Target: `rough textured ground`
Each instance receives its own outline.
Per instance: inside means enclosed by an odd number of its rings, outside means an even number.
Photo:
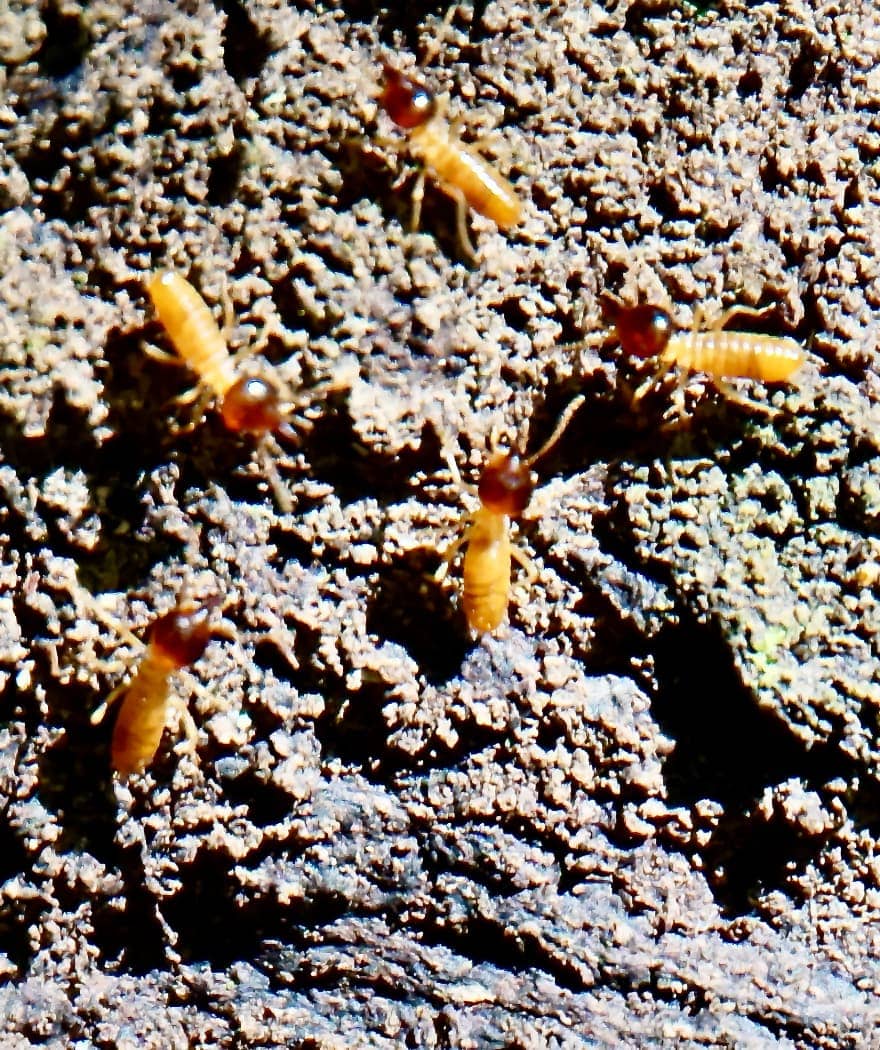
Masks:
[[[462,9],[438,40],[445,7],[408,4],[402,12],[352,2],[329,12],[281,1],[15,0],[0,6],[0,687],[0,1043],[4,1047],[880,1047],[880,796],[878,318],[880,314],[880,19],[872,2],[689,5],[655,0],[610,5],[490,3]],[[235,346],[269,335],[251,369],[275,369],[293,387],[350,379],[350,391],[315,398],[301,444],[275,461],[297,507],[281,516],[250,442],[230,437],[213,413],[189,435],[172,432],[186,373],[145,356],[145,341],[168,347],[144,299],[143,279],[157,265],[180,268],[219,309],[225,282],[236,309]],[[600,293],[669,302],[684,326],[697,306],[770,305],[762,330],[799,339],[810,351],[796,387],[771,393],[775,417],[721,399],[697,377],[685,392],[682,425],[663,427],[670,386],[631,406],[639,371],[621,358],[601,319]],[[493,441],[541,441],[575,392],[589,399],[543,471],[522,541],[542,570],[532,589],[515,589],[508,630],[475,645],[456,614],[457,571],[439,585],[429,579],[463,506],[441,452],[448,442],[470,478]],[[136,655],[96,608],[72,603],[79,585],[139,634],[182,592],[224,594],[224,629],[177,687],[201,726],[197,765],[166,738],[149,775],[118,784],[108,774],[108,730],[87,718]],[[523,195],[525,221],[507,236],[472,216],[477,262],[462,256],[449,200],[430,189],[416,235],[393,129],[376,109],[376,77],[383,56],[409,68],[427,54],[426,76]]]

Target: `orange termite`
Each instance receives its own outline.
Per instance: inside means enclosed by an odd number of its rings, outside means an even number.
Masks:
[[[700,331],[697,319],[693,331],[675,333],[671,316],[660,307],[647,304],[628,307],[607,296],[604,302],[606,312],[615,326],[622,348],[626,354],[639,359],[657,358],[659,370],[635,395],[636,401],[673,366],[688,372],[699,371],[707,374],[724,390],[726,379],[743,378],[759,380],[768,383],[787,382],[805,361],[804,350],[792,339],[757,333],[725,330],[725,324],[736,314],[758,316],[766,311],[747,307],[731,307],[708,330]],[[726,389],[727,395],[750,404],[754,403]]]
[[[120,777],[142,772],[151,763],[159,746],[168,717],[171,700],[169,680],[173,673],[194,663],[203,653],[211,637],[210,615],[220,598],[215,598],[202,603],[176,607],[153,622],[145,650],[133,678],[126,684],[113,691],[107,699],[92,715],[93,725],[101,721],[109,705],[120,697],[122,702],[114,727],[111,744],[111,766]],[[194,724],[185,707],[179,705],[187,736],[193,744],[196,736]]]
[[[455,201],[457,208],[457,231],[462,246],[472,257],[474,253],[466,227],[466,212],[468,207],[494,221],[500,229],[507,230],[521,221],[522,205],[510,183],[500,175],[472,148],[461,142],[445,118],[438,100],[425,84],[385,63],[383,67],[384,79],[380,102],[392,121],[407,133],[409,153],[422,167],[413,194],[412,229],[418,229],[426,172],[435,181],[440,189]]]
[[[435,578],[441,580],[460,546],[466,545],[462,571],[462,605],[468,625],[477,634],[489,633],[497,629],[506,617],[512,583],[512,560],[520,561],[532,580],[538,573],[529,558],[510,541],[510,520],[522,516],[535,488],[535,480],[531,467],[552,449],[585,398],[579,395],[567,407],[550,437],[537,452],[526,458],[511,452],[496,453],[483,468],[476,491],[481,505],[469,515],[463,532],[447,549]],[[450,460],[451,469],[457,474],[454,462]]]
[[[249,434],[266,443],[277,432],[291,440],[296,440],[296,432],[284,418],[281,409],[280,388],[265,378],[237,375],[235,356],[230,354],[223,334],[204,299],[194,287],[177,272],[163,269],[156,272],[147,283],[146,288],[158,317],[180,357],[198,376],[198,385],[176,400],[182,404],[198,400],[202,406],[212,397],[217,401],[224,423],[232,432]],[[280,505],[285,512],[291,509],[290,500],[270,459],[264,455],[262,466],[267,472]]]

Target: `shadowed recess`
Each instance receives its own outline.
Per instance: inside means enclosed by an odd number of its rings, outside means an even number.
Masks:
[[[659,634],[654,648],[657,691],[651,708],[664,733],[675,739],[676,747],[665,763],[669,805],[690,805],[707,797],[729,806],[739,807],[756,796],[765,786],[780,782],[797,773],[803,765],[804,749],[775,717],[758,709],[753,693],[741,682],[729,648],[718,630],[683,620],[666,628]]]
[[[718,904],[729,917],[747,914],[755,909],[760,896],[779,889],[791,895],[790,876],[804,869],[807,863],[816,858],[828,835],[809,837],[775,813],[768,822],[760,815],[733,811],[722,816],[708,846],[700,850],[706,876]]]
[[[442,685],[459,673],[466,654],[473,646],[461,610],[451,603],[446,589],[434,581],[431,574],[437,563],[436,552],[422,548],[396,558],[394,564],[380,569],[367,608],[367,630],[386,640],[400,644],[416,662],[420,672],[431,684]]]
[[[46,30],[46,36],[37,55],[37,60],[43,72],[49,77],[60,78],[70,75],[80,66],[90,47],[90,42],[87,28],[79,16],[71,10],[71,5],[51,1],[43,8],[42,17]]]
[[[438,448],[432,445],[425,447],[424,437],[419,449],[408,448],[386,455],[363,446],[354,429],[354,421],[344,405],[335,412],[323,415],[303,434],[302,445],[314,479],[331,484],[340,502],[346,504],[371,497],[383,503],[398,502],[412,495],[413,489],[412,477],[428,460],[433,466],[439,458]]]
[[[295,908],[278,900],[269,884],[263,894],[243,899],[232,869],[237,862],[226,854],[203,849],[193,864],[180,872],[181,889],[163,904],[163,913],[170,927],[178,933],[177,949],[188,962],[205,961],[218,968],[258,955],[266,938],[281,936],[288,940],[291,927],[323,926],[350,910],[350,902],[338,894],[317,887],[310,890],[307,899],[298,901]]]
[[[566,965],[561,958],[548,952],[536,936],[509,929],[500,922],[472,913],[474,905],[462,902],[467,917],[455,925],[435,923],[430,919],[420,927],[421,943],[428,945],[441,945],[456,952],[473,964],[483,963],[497,967],[502,972],[523,973],[531,970],[550,975],[559,986],[574,991],[583,991],[584,981],[574,964]]]
[[[130,846],[120,852],[119,865],[124,884],[123,894],[111,905],[103,901],[93,910],[94,942],[104,959],[119,960],[119,969],[128,973],[144,975],[167,964],[165,932],[162,927],[156,898],[147,886],[139,846]]]
[[[242,3],[237,0],[215,0],[216,6],[227,16],[222,35],[223,43],[223,62],[228,73],[239,84],[245,79],[258,76],[272,50],[271,38],[267,34],[262,32],[250,17]]]
[[[289,817],[295,803],[290,794],[263,776],[257,776],[254,770],[250,768],[240,775],[223,778],[223,797],[233,806],[243,805],[247,806],[248,819],[259,827],[269,827],[278,823]]]
[[[113,867],[118,861],[118,848],[115,843],[116,823],[116,800],[113,792],[109,748],[109,739],[116,711],[112,708],[101,726],[92,726],[88,717],[105,696],[71,683],[63,689],[54,688],[48,692],[51,719],[64,727],[64,734],[39,756],[40,796],[47,808],[59,816],[60,848],[86,852]]]

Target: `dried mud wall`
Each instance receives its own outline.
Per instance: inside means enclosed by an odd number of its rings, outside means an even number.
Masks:
[[[153,1047],[880,1046],[878,710],[880,463],[878,408],[880,18],[873,3],[569,4],[486,3],[460,9],[444,29],[445,6],[141,0],[10,2],[0,7],[0,1033],[2,1046]],[[145,342],[169,349],[146,301],[143,280],[159,265],[185,272],[219,314],[225,291],[234,307],[233,347],[265,340],[243,367],[275,374],[296,390],[336,383],[306,404],[300,442],[272,460],[295,508],[281,514],[258,451],[209,412],[192,431],[174,398],[191,379],[144,353]],[[750,390],[772,413],[731,402],[695,376],[669,426],[670,384],[632,404],[641,371],[620,354],[599,309],[602,293],[669,304],[680,325],[735,304],[772,307],[754,326],[801,342],[808,361],[790,388]],[[518,537],[541,573],[513,591],[508,628],[475,643],[456,612],[458,568],[439,584],[430,578],[467,502],[447,470],[446,447],[470,480],[493,444],[542,441],[576,393],[588,401],[541,469],[541,483]],[[147,774],[121,783],[109,774],[108,723],[93,727],[88,717],[139,656],[109,615],[139,634],[183,592],[223,594],[223,623],[202,660],[174,681],[201,729],[195,757],[176,752],[172,727]],[[526,217],[509,235],[471,215],[475,261],[458,244],[453,203],[429,184],[417,234],[398,135],[376,106],[380,62],[390,59],[450,95],[450,113],[518,188]]]

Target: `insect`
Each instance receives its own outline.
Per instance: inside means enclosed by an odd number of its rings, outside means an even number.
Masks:
[[[426,175],[430,175],[442,191],[453,199],[457,207],[457,230],[460,243],[469,256],[476,255],[466,229],[467,207],[493,220],[500,229],[506,230],[519,223],[522,212],[521,203],[510,183],[495,171],[483,157],[459,139],[454,127],[446,120],[441,103],[425,84],[385,63],[383,67],[384,79],[380,102],[392,121],[407,133],[409,153],[422,166],[413,193],[412,229],[418,229]]]
[[[159,319],[181,359],[197,374],[198,384],[175,400],[180,404],[199,403],[194,415],[197,419],[209,400],[216,399],[225,425],[233,432],[252,435],[265,444],[275,433],[295,441],[297,434],[281,413],[281,390],[267,379],[255,376],[240,376],[236,370],[237,359],[229,352],[225,338],[201,294],[179,272],[163,269],[156,272],[147,283],[146,288]],[[263,455],[262,462],[282,510],[291,510],[290,499],[269,456]]]
[[[607,295],[604,304],[606,312],[614,324],[622,347],[626,354],[639,359],[658,358],[659,369],[636,393],[633,400],[638,400],[675,365],[685,372],[705,372],[727,396],[753,406],[757,404],[733,391],[723,380],[734,378],[745,378],[777,383],[788,381],[805,361],[804,350],[791,339],[756,333],[726,330],[725,325],[736,314],[759,316],[766,311],[747,307],[731,307],[708,330],[700,331],[699,313],[696,313],[693,331],[676,334],[669,314],[660,307],[648,304],[628,307]],[[767,406],[757,405],[764,411]]]
[[[211,637],[210,617],[213,609],[221,600],[217,597],[198,604],[179,605],[153,622],[146,647],[132,679],[112,692],[90,717],[94,725],[102,720],[110,704],[121,698],[121,704],[114,727],[111,743],[111,764],[116,773],[123,777],[142,772],[152,761],[159,746],[172,702],[178,707],[188,740],[194,746],[197,730],[184,704],[171,698],[169,680],[173,673],[194,663],[203,653]]]
[[[442,563],[434,578],[439,581],[443,578],[458,550],[466,544],[462,570],[462,605],[469,628],[477,634],[489,633],[497,629],[506,616],[512,582],[512,561],[516,560],[526,569],[531,583],[538,571],[525,553],[510,542],[510,520],[522,516],[531,498],[536,483],[531,467],[552,449],[585,398],[579,395],[568,405],[549,438],[537,452],[526,458],[508,451],[494,454],[482,470],[477,489],[480,504],[468,517],[461,533],[444,552]],[[459,472],[450,456],[450,468],[456,478]]]

